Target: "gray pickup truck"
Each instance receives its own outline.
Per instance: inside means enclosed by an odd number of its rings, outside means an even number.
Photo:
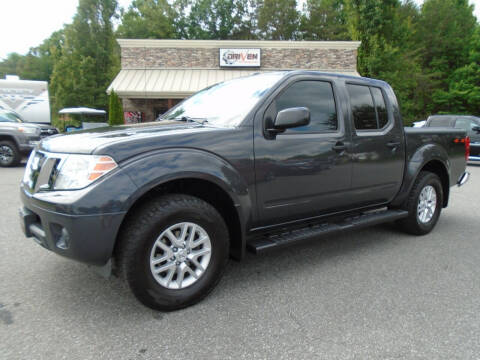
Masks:
[[[431,115],[426,122],[425,127],[436,127],[434,128],[442,127],[462,129],[466,131],[466,133],[470,140],[470,146],[469,161],[480,162],[480,118],[478,117],[466,115]]]
[[[229,256],[241,260],[248,249],[256,254],[342,231],[388,222],[396,222],[401,229],[416,235],[425,235],[433,229],[449,200],[450,187],[467,182],[466,159],[469,149],[465,130],[436,128],[404,129],[396,98],[390,86],[383,81],[306,71],[264,73],[229,81],[204,89],[179,104],[154,123],[89,130],[43,140],[29,159],[20,191],[23,206],[20,210],[21,224],[26,236],[57,254],[100,267],[107,272],[112,269],[125,278],[136,297],[148,307],[169,311],[192,305],[207,295],[221,279]]]
[[[17,113],[11,111],[0,109],[0,167],[16,166],[21,160],[23,156],[28,156],[32,150],[39,142],[43,138],[52,135],[58,134],[58,130],[54,127],[47,124],[43,124],[25,123]]]

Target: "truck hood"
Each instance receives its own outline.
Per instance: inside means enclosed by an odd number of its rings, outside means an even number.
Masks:
[[[219,128],[192,122],[174,121],[163,121],[156,122],[110,127],[97,128],[89,130],[78,131],[62,135],[52,136],[43,140],[40,145],[40,149],[48,152],[59,153],[92,154],[99,154],[110,155],[115,158],[115,149],[121,148],[123,153],[126,147],[131,147],[131,156],[134,156],[139,143],[147,145],[148,143],[152,150],[164,147],[174,139],[180,137],[185,140],[185,136],[201,132],[212,131]],[[182,140],[182,146],[186,146]]]

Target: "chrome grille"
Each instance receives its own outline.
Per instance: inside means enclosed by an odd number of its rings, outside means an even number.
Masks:
[[[51,136],[59,133],[58,132],[56,129],[41,129],[40,137],[41,136],[43,138],[49,136]]]
[[[52,189],[54,180],[56,175],[56,171],[57,165],[60,160],[60,158],[44,152],[38,151],[33,151],[30,157],[27,164],[23,181],[25,186],[30,193],[34,193],[39,191]]]

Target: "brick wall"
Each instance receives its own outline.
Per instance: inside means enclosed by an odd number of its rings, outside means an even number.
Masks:
[[[357,51],[348,49],[302,48],[298,49],[284,48],[261,48],[261,69],[304,69],[327,70],[339,70],[356,71],[356,67]],[[121,49],[122,69],[150,68],[219,68],[219,49],[215,48],[165,48],[125,47]]]

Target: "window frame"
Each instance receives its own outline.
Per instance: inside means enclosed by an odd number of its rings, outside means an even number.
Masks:
[[[338,91],[334,80],[322,78],[310,77],[295,77],[294,79],[283,84],[280,89],[273,94],[271,98],[266,101],[264,105],[264,109],[262,115],[262,124],[264,136],[269,137],[266,133],[266,114],[269,108],[277,98],[284,94],[285,91],[295,84],[299,82],[309,81],[322,82],[330,84],[332,91],[336,114],[337,122],[337,129],[335,130],[314,131],[288,132],[288,131],[276,134],[276,136],[302,136],[302,137],[315,135],[320,136],[324,135],[329,136],[344,133],[344,122],[340,121],[341,117],[341,107],[339,106]]]
[[[383,87],[377,85],[360,82],[352,81],[346,81],[345,84],[345,90],[348,101],[349,106],[350,122],[352,130],[357,136],[379,136],[383,135],[392,129],[394,125],[394,114],[392,114],[389,99]],[[356,129],[355,124],[353,110],[348,88],[349,85],[353,85],[364,86],[368,88],[370,93],[374,107],[376,118],[377,126],[379,126],[379,120],[378,113],[376,107],[376,103],[371,88],[376,88],[380,90],[385,103],[388,121],[382,128],[372,129]]]

